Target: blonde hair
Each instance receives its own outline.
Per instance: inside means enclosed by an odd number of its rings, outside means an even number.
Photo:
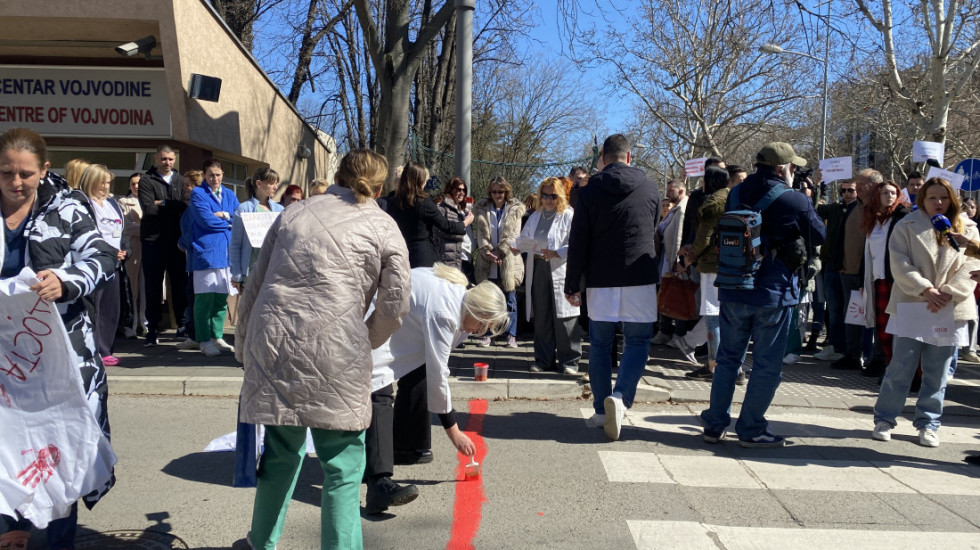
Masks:
[[[489,332],[491,336],[497,336],[507,330],[510,319],[504,294],[495,284],[489,281],[485,281],[473,287],[468,289],[463,297],[463,315],[468,316],[481,323],[481,330],[476,334],[483,334]],[[454,284],[466,287],[470,283],[464,273],[458,269],[438,262],[432,265],[436,276]]]
[[[564,178],[550,177],[544,180],[540,185],[538,189],[539,197],[546,185],[552,187],[553,193],[557,195],[556,206],[556,211],[560,213],[564,212],[568,206],[568,201],[563,182]],[[542,200],[540,204],[544,204]]]
[[[933,177],[925,182],[916,195],[916,204],[919,210],[926,212],[925,203],[927,191],[931,186],[938,186],[942,187],[946,190],[949,200],[949,206],[945,215],[950,222],[952,231],[956,233],[963,233],[965,225],[960,215],[961,211],[960,201],[950,182],[943,178]],[[940,246],[947,245],[947,240],[940,233],[936,232],[937,241]]]
[[[355,149],[346,154],[341,161],[335,179],[338,185],[353,189],[357,202],[363,203],[370,199],[374,198],[377,192],[382,186],[387,178],[388,172],[388,164],[384,156],[366,149]]]
[[[327,190],[328,186],[327,182],[321,179],[314,179],[311,183],[309,187],[309,196],[311,197],[316,195],[323,194]]]
[[[80,179],[86,168],[91,165],[86,161],[81,159],[71,159],[66,164],[64,168],[64,178],[72,189],[80,189]]]
[[[193,182],[194,187],[199,186],[204,180],[204,176],[202,171],[198,170],[191,170],[184,173],[183,175],[186,180]]]
[[[487,188],[487,196],[491,201],[493,200],[492,191],[495,186],[501,187],[505,192],[505,202],[509,202],[513,196],[513,189],[512,187],[503,176],[498,176],[493,178]]]
[[[114,176],[105,165],[97,164],[93,164],[87,166],[78,178],[78,188],[89,197],[94,197],[94,190],[96,186],[100,185],[108,178],[113,178]]]

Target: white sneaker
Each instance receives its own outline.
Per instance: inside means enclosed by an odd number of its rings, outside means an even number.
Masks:
[[[586,420],[586,425],[590,428],[603,428],[605,421],[605,415],[596,413],[593,416]]]
[[[221,355],[221,350],[216,346],[214,342],[210,341],[200,343],[199,348],[201,352],[205,355],[209,357],[215,357]]]
[[[872,435],[872,439],[880,441],[890,441],[891,437],[891,433],[892,427],[889,423],[882,421],[876,424],[873,430]]]
[[[517,348],[518,346],[516,339],[514,336],[508,336],[507,343],[507,347],[512,348]]]
[[[789,353],[783,358],[782,363],[785,365],[795,365],[800,359],[799,355],[793,353]]]
[[[604,405],[606,412],[604,425],[603,426],[605,433],[610,440],[614,441],[618,440],[620,435],[625,409],[620,393],[616,392],[604,399]]]
[[[928,447],[938,447],[939,445],[938,433],[934,430],[926,429],[919,429],[919,442],[921,446]]]
[[[192,338],[185,338],[184,340],[176,344],[177,349],[188,350],[194,350],[199,349],[199,343]]]
[[[664,345],[669,342],[669,338],[665,333],[660,332],[650,340],[653,345]]]
[[[825,361],[836,361],[843,358],[844,354],[836,352],[832,346],[824,347],[820,352],[815,353],[813,357],[818,360]]]
[[[223,338],[218,338],[211,340],[220,350],[229,352],[234,353],[234,347],[226,342]]]
[[[480,341],[479,345],[482,347],[489,347],[491,344],[491,337],[487,336],[488,337],[483,337]]]
[[[567,366],[565,367],[564,367],[563,371],[565,375],[574,376],[578,376],[579,372],[577,367],[573,367]]]

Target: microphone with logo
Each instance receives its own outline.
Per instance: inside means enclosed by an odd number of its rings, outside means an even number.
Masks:
[[[959,245],[950,233],[951,228],[951,224],[948,218],[942,214],[937,214],[931,218],[931,222],[935,230],[946,237],[951,246],[958,252],[960,249]]]

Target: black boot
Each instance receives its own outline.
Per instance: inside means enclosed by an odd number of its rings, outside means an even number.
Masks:
[[[367,495],[364,510],[365,514],[376,514],[387,510],[389,506],[400,506],[411,502],[419,496],[419,491],[415,485],[400,485],[392,481],[390,477],[379,477],[367,482]]]

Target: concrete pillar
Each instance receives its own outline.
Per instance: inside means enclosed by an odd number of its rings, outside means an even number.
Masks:
[[[456,54],[457,58],[456,77],[455,175],[462,177],[466,182],[468,187],[472,190],[471,171],[472,94],[473,26],[473,13],[475,9],[475,0],[455,0],[457,22],[456,27]]]

